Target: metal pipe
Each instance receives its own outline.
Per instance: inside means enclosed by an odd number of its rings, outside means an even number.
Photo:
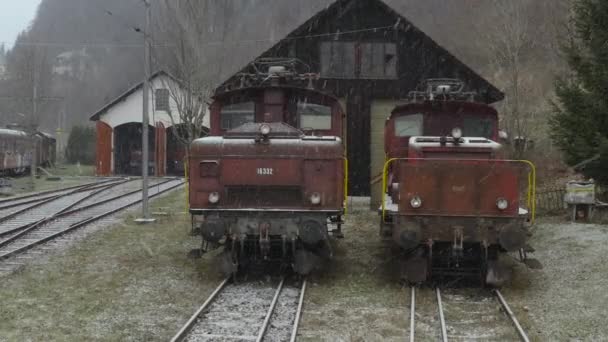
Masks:
[[[148,139],[149,121],[149,106],[150,84],[150,43],[151,5],[149,1],[144,1],[146,9],[146,26],[144,34],[144,70],[143,101],[142,137],[142,203],[143,219],[149,219],[149,206],[148,185],[149,181],[148,177],[149,143]]]
[[[529,339],[527,335],[524,331],[514,314],[502,295],[499,290],[495,289],[494,291],[498,298],[501,304],[509,317],[514,324],[522,341],[527,342],[529,342]]]
[[[413,285],[411,288],[411,297],[410,318],[410,342],[414,342],[415,338],[415,305],[416,301],[415,294],[415,288]]]
[[[297,334],[301,318],[301,313],[302,311],[305,294],[307,284],[307,280],[305,279],[304,279],[301,290],[298,307],[296,312],[296,316],[294,321],[294,325],[291,336],[290,341],[291,342],[295,342],[297,337]]]
[[[266,316],[262,326],[259,332],[257,337],[256,342],[261,342],[263,339],[271,318],[274,311],[284,284],[285,278],[286,277],[283,277],[279,285],[272,302],[269,308]]]
[[[443,342],[447,342],[448,340],[447,335],[447,331],[446,327],[444,314],[443,309],[441,296],[439,288],[436,288],[436,292],[439,311],[440,321],[441,326],[442,340]]]

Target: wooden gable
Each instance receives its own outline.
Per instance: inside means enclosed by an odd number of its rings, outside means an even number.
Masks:
[[[479,102],[492,103],[503,100],[504,94],[416,27],[405,18],[380,0],[339,0],[310,19],[260,56],[259,58],[293,58],[300,72],[321,73],[321,78],[315,85],[316,89],[324,90],[337,97],[347,97],[354,93],[363,92],[376,99],[402,99],[422,81],[429,78],[457,78],[466,82],[469,91],[477,91]],[[255,72],[252,65],[248,65],[218,88],[219,93],[242,85],[241,74]]]

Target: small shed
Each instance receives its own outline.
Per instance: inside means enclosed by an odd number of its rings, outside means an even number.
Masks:
[[[96,172],[97,176],[120,175],[141,175],[143,102],[143,82],[141,82],[101,108],[89,118],[96,123]],[[180,89],[179,81],[164,71],[159,71],[150,77],[150,87],[149,106],[150,110],[149,143],[150,168],[156,176],[163,176],[168,174],[177,175],[183,174],[183,159],[186,153],[177,138],[176,131],[182,123],[177,112],[177,104],[171,92]],[[206,114],[204,124],[205,128],[209,126],[209,118]]]
[[[477,102],[493,103],[504,99],[503,93],[420,30],[402,15],[381,0],[338,0],[308,20],[237,73],[225,81],[216,91],[222,92],[242,86],[245,79],[244,75],[256,72],[257,61],[278,58],[292,59],[302,73],[319,73],[321,78],[313,84],[316,89],[323,90],[340,99],[347,113],[345,134],[350,168],[350,194],[356,196],[372,196],[372,205],[378,204],[381,192],[381,175],[384,162],[384,124],[392,109],[424,80],[431,78],[455,78],[464,81],[468,91],[477,92]],[[455,39],[472,39],[472,37],[455,37]]]

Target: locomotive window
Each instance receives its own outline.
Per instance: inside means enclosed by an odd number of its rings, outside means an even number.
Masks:
[[[407,115],[399,117],[395,120],[395,134],[399,137],[418,136],[422,135],[423,125],[423,114],[415,114],[413,115]]]
[[[241,103],[224,106],[221,111],[221,128],[225,130],[235,128],[244,124],[254,122],[255,108],[255,102],[244,102],[246,103]]]
[[[332,127],[332,111],[331,107],[326,106],[317,104],[313,104],[304,102],[299,102],[297,105],[297,113],[301,129],[324,130],[330,130]]]
[[[164,111],[169,112],[170,110],[170,102],[169,100],[170,94],[168,89],[156,89],[155,94],[155,106],[157,111]]]
[[[463,126],[463,132],[465,136],[472,137],[478,137],[491,138],[493,135],[494,125],[494,121],[489,118],[484,118],[472,116],[468,116],[464,118]]]

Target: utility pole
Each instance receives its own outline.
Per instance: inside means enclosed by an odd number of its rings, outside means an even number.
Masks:
[[[32,147],[31,154],[31,158],[32,158],[30,167],[31,181],[31,190],[35,192],[35,184],[37,167],[36,162],[37,164],[37,143],[36,139],[37,123],[36,125],[37,117],[38,88],[37,81],[37,74],[34,69],[33,83],[32,110],[32,115],[30,124],[28,128],[30,134]]]
[[[136,221],[140,223],[149,223],[155,221],[150,218],[149,205],[149,181],[148,177],[149,163],[149,142],[148,138],[149,134],[149,101],[151,88],[150,85],[150,76],[151,34],[151,5],[150,0],[143,0],[145,5],[146,19],[144,34],[144,77],[145,77],[143,85],[143,109],[142,132],[142,215],[144,216]]]

